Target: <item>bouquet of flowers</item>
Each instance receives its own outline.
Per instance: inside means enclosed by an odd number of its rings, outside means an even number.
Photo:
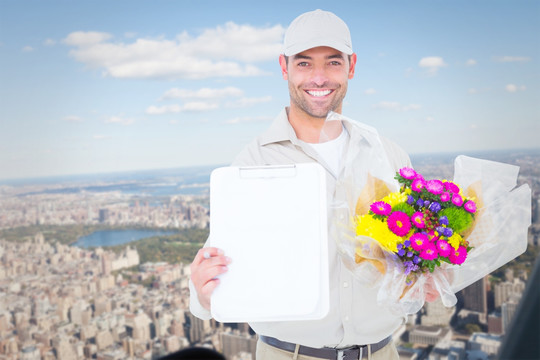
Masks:
[[[407,285],[411,285],[419,274],[433,271],[443,263],[461,265],[465,260],[471,248],[465,236],[472,227],[477,207],[473,199],[465,197],[459,187],[451,181],[434,179],[427,181],[412,168],[406,167],[400,169],[395,178],[401,186],[399,191],[390,193],[381,200],[371,203],[369,213],[355,216],[356,236],[366,236],[374,239],[393,260],[401,262]],[[364,261],[363,246],[358,246],[355,259],[357,263]]]
[[[425,303],[428,288],[436,290],[445,306],[453,306],[457,303],[456,293],[518,256],[526,250],[528,229],[531,223],[531,188],[526,184],[517,187],[519,167],[507,164],[459,155],[454,161],[454,176],[452,180],[426,180],[408,165],[408,158],[400,158],[400,151],[392,152],[392,146],[385,142],[373,128],[346,118],[340,114],[331,113],[326,121],[340,120],[345,122],[351,143],[346,154],[344,171],[337,180],[334,200],[330,205],[333,220],[329,223],[330,233],[336,244],[343,263],[361,285],[375,290],[378,304],[399,315],[417,313]]]

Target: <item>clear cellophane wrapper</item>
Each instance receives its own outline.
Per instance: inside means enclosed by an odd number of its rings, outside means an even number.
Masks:
[[[455,293],[480,279],[526,251],[528,230],[531,223],[531,190],[527,184],[516,187],[519,167],[502,163],[463,156],[455,158],[453,182],[461,188],[464,196],[475,199],[477,207],[474,223],[464,236],[473,248],[462,265],[453,265],[442,262],[434,271],[414,275],[408,279],[401,261],[391,252],[384,250],[374,238],[355,235],[355,216],[367,214],[371,203],[380,200],[389,193],[399,191],[399,184],[394,178],[398,169],[392,167],[375,129],[359,124],[360,139],[351,138],[352,145],[347,154],[344,174],[338,179],[335,201],[331,204],[332,218],[330,228],[344,263],[360,282],[368,286],[379,287],[377,300],[395,314],[402,315],[417,313],[425,303],[427,287],[436,290],[445,306],[450,307],[457,303]]]

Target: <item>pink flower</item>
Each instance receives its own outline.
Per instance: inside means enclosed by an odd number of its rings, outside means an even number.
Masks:
[[[427,243],[426,247],[421,251],[419,255],[422,259],[427,260],[432,260],[436,258],[437,258],[438,254],[437,249],[435,245],[431,243]]]
[[[440,195],[440,201],[442,202],[446,202],[450,200],[450,194],[447,192],[442,192]]]
[[[457,206],[461,206],[463,203],[463,198],[458,193],[454,193],[452,196],[452,203]]]
[[[429,242],[427,235],[426,235],[422,233],[416,233],[411,236],[409,240],[410,240],[411,246],[414,250],[419,251],[423,250]]]
[[[442,193],[444,188],[442,181],[435,179],[433,180],[431,180],[427,181],[426,185],[426,189],[431,193],[437,195]]]
[[[408,167],[404,167],[399,170],[400,175],[404,178],[410,180],[414,179],[417,175],[416,171],[413,169]]]
[[[412,215],[411,219],[412,223],[418,228],[420,229],[424,229],[425,228],[425,224],[424,215],[422,212],[416,212]]]
[[[453,182],[447,181],[449,182],[445,182],[444,185],[445,189],[452,193],[459,193],[459,187],[455,184]]]
[[[387,203],[383,201],[379,201],[371,204],[370,209],[372,212],[378,215],[382,215],[386,216],[390,214],[391,210],[391,206]]]
[[[388,217],[387,221],[388,227],[392,232],[398,236],[403,236],[407,235],[411,228],[411,223],[409,217],[406,213],[399,211],[395,211]]]
[[[449,259],[451,263],[458,265],[462,264],[466,259],[467,255],[467,249],[463,246],[459,246],[457,250],[453,250],[449,256]]]
[[[428,234],[428,238],[430,242],[437,242],[435,241],[439,240],[439,235],[441,234],[436,233],[435,230],[431,230]]]
[[[417,192],[421,192],[424,187],[426,186],[426,181],[421,178],[417,178],[412,182],[411,187],[412,190]]]
[[[440,256],[447,257],[450,255],[453,250],[452,246],[446,241],[444,240],[439,240],[436,242],[436,246]]]
[[[464,207],[465,210],[471,213],[477,212],[476,211],[476,203],[474,201],[470,200],[466,202],[463,207]]]

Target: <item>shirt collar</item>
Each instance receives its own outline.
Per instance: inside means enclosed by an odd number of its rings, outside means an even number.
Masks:
[[[290,124],[288,120],[288,109],[284,108],[274,120],[269,129],[268,129],[261,135],[260,140],[262,146],[267,145],[271,143],[275,143],[285,141],[290,141],[294,143],[298,142],[298,139],[294,130]]]
[[[263,146],[273,143],[288,141],[296,145],[300,145],[300,141],[297,137],[295,132],[288,120],[288,109],[286,106],[274,120],[269,129],[260,136],[260,144]],[[358,136],[357,140],[364,138],[371,144],[378,139],[378,133],[376,129],[370,126],[350,119],[346,117],[343,117],[342,122],[350,135],[352,140]]]

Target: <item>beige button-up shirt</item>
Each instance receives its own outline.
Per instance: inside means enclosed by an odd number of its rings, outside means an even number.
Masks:
[[[369,287],[358,281],[352,273],[343,263],[337,250],[336,242],[329,238],[330,300],[330,310],[326,317],[320,320],[250,323],[251,327],[259,334],[274,337],[281,340],[313,347],[342,347],[375,343],[392,334],[402,323],[403,319],[392,314],[386,309],[378,305],[376,300],[378,288]],[[339,175],[333,174],[328,166],[312,147],[297,138],[296,134],[288,120],[286,108],[276,118],[270,128],[246,147],[233,162],[232,166],[281,165],[312,162],[319,162],[327,171],[327,185],[328,203],[331,204],[336,194],[336,181]],[[404,166],[410,166],[409,156],[395,144],[381,137],[380,139],[393,172]],[[356,150],[371,146],[362,134],[362,129],[370,127],[345,120],[343,124],[349,135],[346,151],[351,148],[351,144],[356,143]],[[190,308],[193,314],[204,319],[212,318],[210,312],[202,308],[197,299],[193,285],[190,283],[191,296],[190,301]]]

